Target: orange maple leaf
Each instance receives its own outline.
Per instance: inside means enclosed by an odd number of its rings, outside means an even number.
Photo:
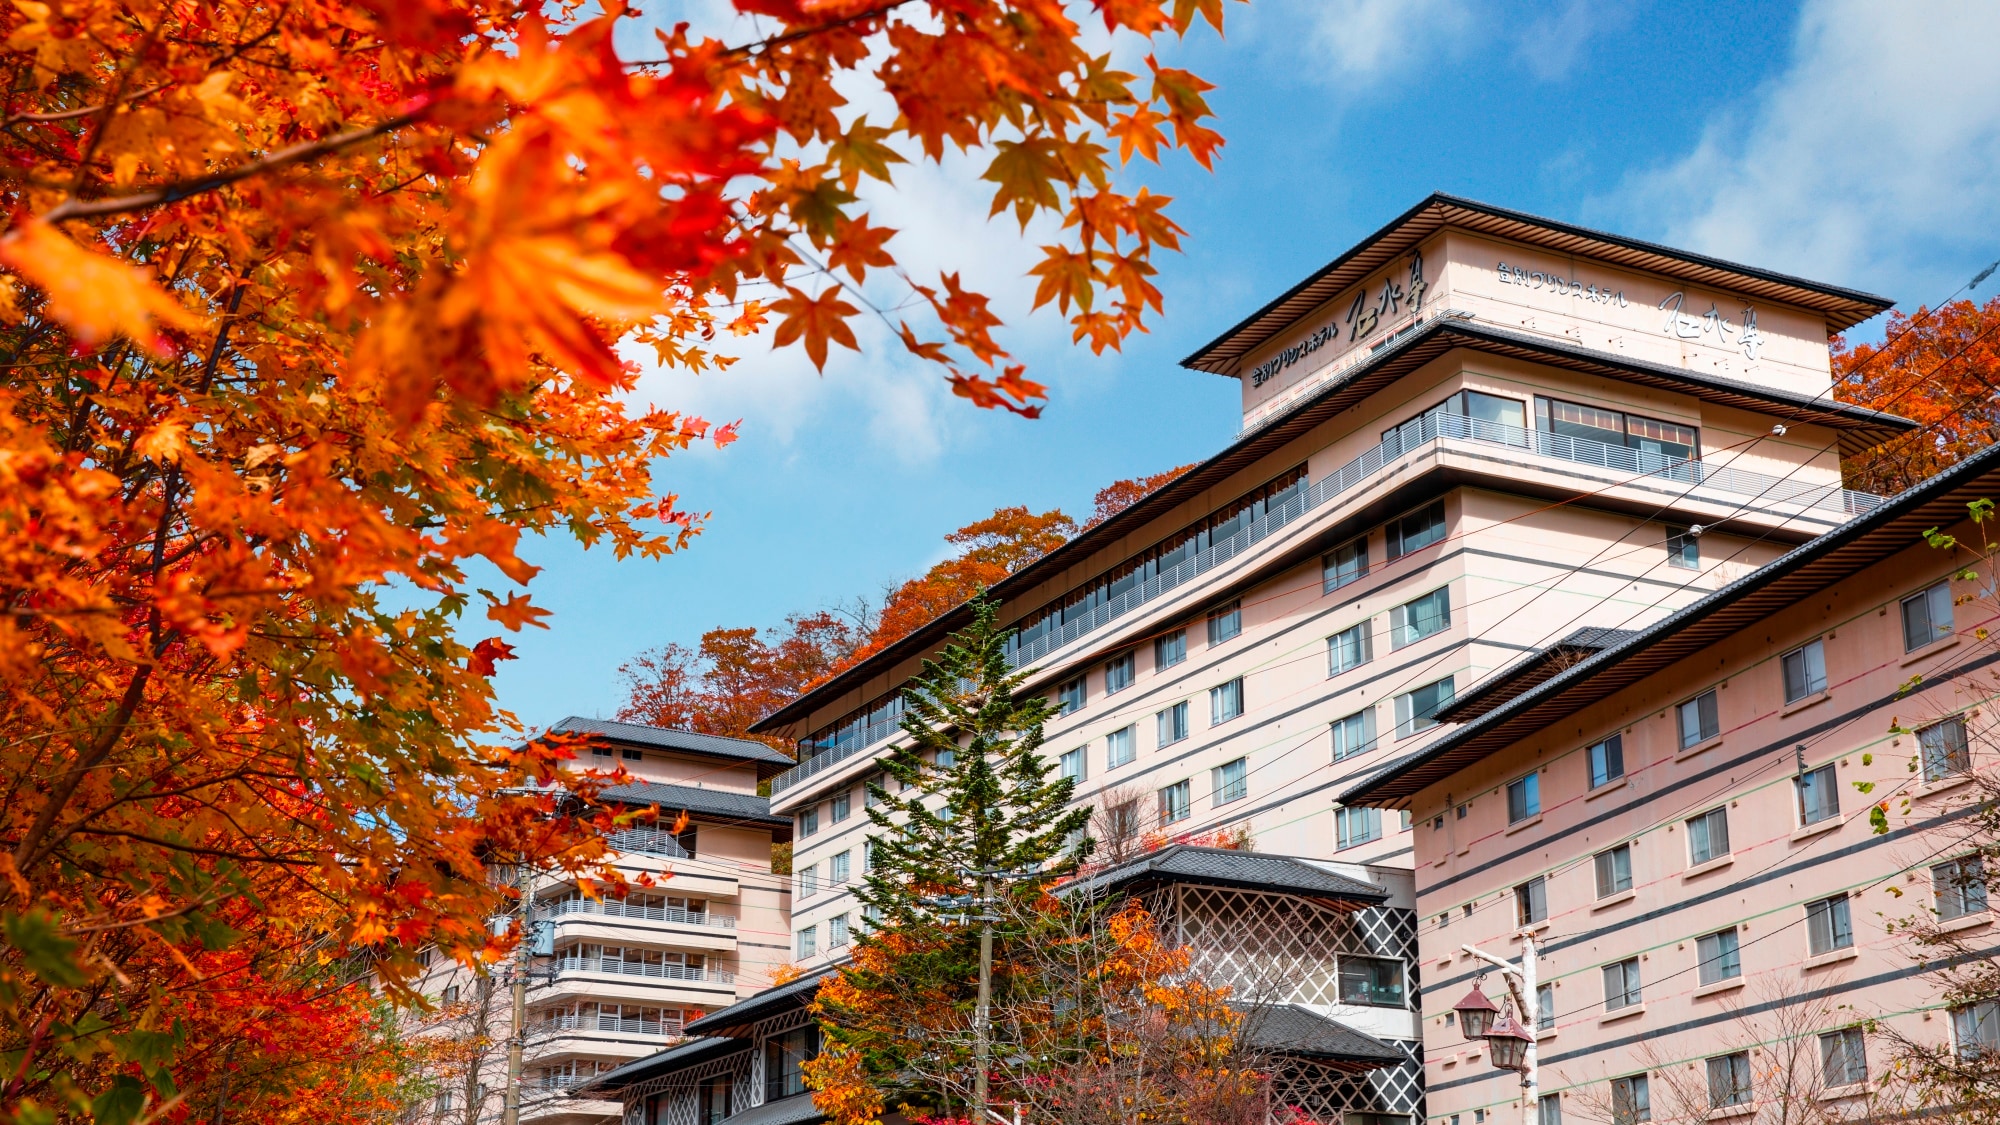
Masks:
[[[172,343],[154,329],[157,324],[192,332],[206,323],[158,286],[145,273],[125,263],[82,247],[49,224],[33,219],[22,222],[0,240],[0,261],[44,292],[51,314],[85,344],[96,345],[121,335],[165,358],[173,353]]]
[[[468,670],[476,675],[490,677],[495,674],[496,663],[501,660],[515,659],[514,648],[495,636],[482,640],[475,645],[467,663]]]
[[[551,615],[548,611],[532,606],[528,595],[511,592],[504,602],[488,591],[480,590],[490,603],[486,615],[490,619],[498,622],[511,631],[519,632],[525,624],[547,629],[547,624],[537,619]]]
[[[841,299],[839,288],[830,286],[816,298],[788,285],[785,297],[771,304],[770,311],[782,318],[774,337],[774,346],[784,347],[803,339],[805,350],[817,369],[824,370],[829,340],[859,352],[859,343],[845,319],[858,314],[859,310]]]

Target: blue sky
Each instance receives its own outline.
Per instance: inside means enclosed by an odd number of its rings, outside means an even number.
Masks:
[[[1020,277],[1049,233],[991,219],[975,166],[905,167],[894,190],[871,194],[874,223],[905,230],[891,246],[915,267],[958,269],[995,296],[1013,346],[1052,394],[1040,421],[973,409],[875,329],[863,328],[864,353],[837,355],[821,376],[802,357],[754,340],[726,375],[647,374],[638,398],[743,424],[738,443],[665,461],[659,479],[689,509],[713,513],[691,548],[663,561],[620,560],[555,539],[524,544],[523,554],[546,569],[530,588],[554,627],[515,638],[521,658],[501,667],[499,701],[533,727],[573,714],[610,717],[624,696],[615,670],[638,651],[673,640],[690,645],[713,625],[761,625],[884,589],[944,556],[943,534],[1004,504],[1084,512],[1103,483],[1203,458],[1231,440],[1240,418],[1235,382],[1178,368],[1178,359],[1432,191],[1440,190],[1886,294],[1910,307],[1945,297],[2000,251],[2000,5],[1965,3],[1475,3],[1470,0],[1262,0],[1229,6],[1226,41],[1204,31],[1159,53],[1218,84],[1210,99],[1228,142],[1212,175],[1181,159],[1129,169],[1127,180],[1176,197],[1172,215],[1189,231],[1184,253],[1157,259],[1167,312],[1122,352],[1093,357],[1053,315],[1026,315],[1033,285]],[[718,21],[715,1],[648,5],[662,23],[686,18],[733,42],[755,37],[747,24]]]

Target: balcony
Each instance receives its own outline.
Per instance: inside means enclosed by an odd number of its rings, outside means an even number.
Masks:
[[[675,859],[687,859],[692,857],[673,834],[656,828],[632,828],[610,834],[606,841],[614,851],[667,857]]]
[[[545,904],[536,911],[536,918],[545,920],[570,915],[588,915],[665,922],[729,930],[734,930],[738,924],[735,917],[713,915],[706,912],[692,912],[680,907],[643,905],[616,900],[565,899]]]
[[[557,956],[549,962],[550,973],[555,976],[579,973],[596,973],[700,983],[734,984],[734,973],[721,970],[689,967],[681,964],[638,961],[616,958],[581,956]]]
[[[550,1033],[570,1031],[588,1031],[674,1037],[683,1035],[683,1020],[676,1018],[655,1018],[612,1016],[601,1013],[590,1015],[562,1013],[544,1017],[533,1025],[539,1031]]]

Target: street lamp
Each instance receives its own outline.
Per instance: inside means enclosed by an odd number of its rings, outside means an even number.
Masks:
[[[1488,1044],[1491,1061],[1496,1068],[1527,1073],[1527,1051],[1535,1038],[1514,1018],[1511,1003],[1508,1009],[1483,1035]]]
[[[1495,1018],[1496,1008],[1478,986],[1457,1007],[1466,1038],[1484,1038],[1494,1067],[1519,1073],[1523,1090],[1523,1125],[1539,1125],[1539,1087],[1534,1028],[1540,1025],[1537,951],[1531,931],[1520,933],[1523,950],[1518,964],[1467,944],[1461,947],[1467,953],[1499,970],[1509,993],[1508,1010]]]
[[[1485,1037],[1494,1020],[1499,1014],[1499,1009],[1484,993],[1477,981],[1472,991],[1454,1007],[1462,1034],[1468,1040]],[[1483,973],[1478,980],[1483,981]]]

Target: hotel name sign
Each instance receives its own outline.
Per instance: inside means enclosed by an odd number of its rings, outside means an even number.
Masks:
[[[1410,255],[1407,264],[1407,279],[1400,285],[1394,272],[1384,280],[1379,294],[1371,301],[1372,282],[1360,288],[1344,317],[1329,320],[1296,344],[1284,349],[1250,372],[1252,387],[1260,387],[1275,378],[1286,369],[1325,347],[1340,342],[1344,330],[1347,343],[1355,343],[1368,337],[1390,319],[1419,311],[1430,286],[1425,278],[1422,254],[1418,251]]]
[[[1685,312],[1687,298],[1684,290],[1673,292],[1655,307],[1668,313],[1661,330],[1665,335],[1682,340],[1711,340],[1719,346],[1740,348],[1746,359],[1757,360],[1763,340],[1757,326],[1757,309],[1747,304],[1741,309],[1740,322],[1731,323],[1713,301],[1708,311],[1697,318]],[[1630,307],[1624,292],[1578,279],[1511,266],[1503,261],[1496,263],[1496,274],[1501,283],[1566,294],[1572,297],[1619,308]]]

